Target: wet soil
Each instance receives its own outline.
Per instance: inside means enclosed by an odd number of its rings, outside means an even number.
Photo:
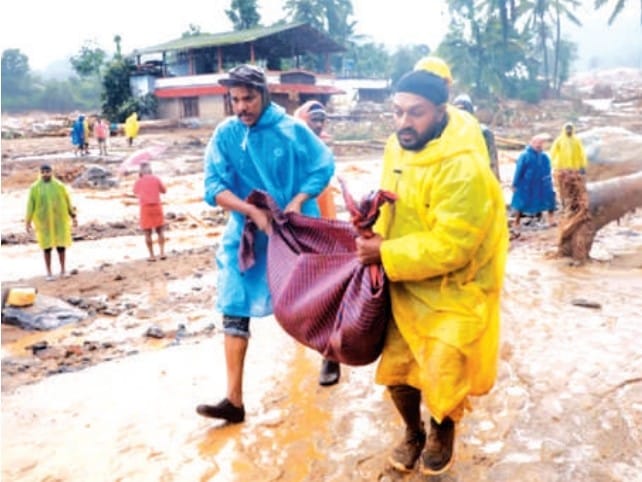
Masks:
[[[108,190],[74,189],[80,224],[67,260],[73,276],[45,282],[40,250],[21,230],[26,188],[36,178],[38,165],[46,158],[68,182],[90,162],[115,168],[130,152],[122,138],[113,138],[109,157],[74,158],[66,138],[16,139],[2,142],[2,286],[31,285],[40,293],[68,300],[83,300],[90,316],[80,323],[45,332],[28,332],[2,324],[2,480],[14,481],[68,480],[266,481],[431,480],[456,481],[636,481],[642,473],[642,353],[639,349],[642,281],[642,215],[636,212],[605,228],[597,237],[591,262],[577,269],[555,256],[556,232],[533,223],[512,242],[502,305],[503,332],[498,382],[489,395],[473,400],[474,409],[458,427],[456,466],[443,476],[430,479],[415,473],[403,476],[387,468],[386,455],[402,434],[402,426],[383,388],[373,384],[374,365],[343,368],[341,384],[324,389],[316,384],[321,357],[291,341],[272,318],[254,321],[245,380],[247,423],[224,427],[195,415],[195,404],[215,401],[225,392],[222,336],[213,306],[216,294],[213,258],[223,215],[205,206],[200,197],[200,163],[211,129],[179,129],[141,134],[137,148],[163,141],[172,147],[153,163],[154,170],[167,182],[168,259],[148,263],[141,233],[136,228],[136,205],[130,194],[133,177],[121,177],[119,186]],[[370,190],[381,165],[371,151],[343,152],[337,169],[357,192]],[[508,167],[518,153],[502,151],[502,164]],[[618,172],[600,167],[600,177],[610,177]]]

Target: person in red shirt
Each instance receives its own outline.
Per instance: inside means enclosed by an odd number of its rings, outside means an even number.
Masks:
[[[143,230],[145,234],[145,240],[149,253],[148,261],[152,262],[156,260],[154,253],[152,235],[152,231],[155,230],[157,234],[161,260],[165,259],[164,245],[165,241],[163,230],[164,226],[164,215],[161,200],[161,194],[165,193],[166,189],[160,178],[152,174],[151,166],[147,163],[140,164],[139,178],[134,185],[133,190],[139,201],[140,209],[140,226]]]

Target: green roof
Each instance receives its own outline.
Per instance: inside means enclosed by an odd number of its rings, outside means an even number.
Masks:
[[[270,27],[264,27],[214,34],[200,34],[172,40],[161,44],[134,50],[132,55],[138,55],[178,51],[187,51],[200,49],[223,48],[225,53],[229,53],[233,56],[241,51],[247,51],[247,44],[253,44],[256,56],[260,58],[266,57],[266,54],[289,57],[306,53],[329,53],[345,51],[345,49],[326,34],[312,27],[308,23],[301,22],[290,24],[277,25]]]

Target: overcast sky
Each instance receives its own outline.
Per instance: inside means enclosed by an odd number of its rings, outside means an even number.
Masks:
[[[232,30],[232,26],[224,12],[230,6],[231,0],[181,0],[168,2],[141,0],[112,0],[96,3],[74,0],[15,0],[4,3],[0,17],[0,49],[16,48],[28,56],[30,67],[34,70],[43,69],[52,62],[74,55],[86,41],[91,40],[110,53],[114,51],[113,37],[117,34],[122,37],[121,46],[125,53],[176,38],[189,29],[190,24],[199,25],[202,32],[219,32]],[[365,35],[392,48],[401,44],[426,44],[435,49],[447,29],[448,20],[444,0],[397,0],[391,1],[353,0],[354,17],[357,22],[356,33]],[[597,41],[590,48],[592,52],[614,50],[625,48],[614,41],[612,33],[617,30],[628,20],[634,20],[633,38],[626,36],[627,45],[633,44],[642,50],[642,31],[639,26],[639,3],[636,10],[631,9],[610,31],[606,26],[607,11],[592,15],[590,23],[599,26],[588,37]],[[263,25],[269,25],[283,16],[283,0],[259,0],[259,11]],[[587,7],[579,14],[583,18],[592,11]],[[594,0],[585,0],[586,5],[592,4]],[[628,2],[631,8],[637,2]],[[103,4],[99,12],[97,6]],[[642,52],[639,59],[642,63]]]

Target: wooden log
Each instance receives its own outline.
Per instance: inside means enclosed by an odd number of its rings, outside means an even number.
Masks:
[[[589,259],[589,255],[596,233],[607,224],[620,218],[625,214],[642,206],[642,170],[626,176],[613,178],[603,181],[586,184],[583,175],[576,171],[568,170],[556,171],[556,183],[562,204],[562,213],[560,225],[558,244],[558,254],[565,257],[570,257],[577,263],[583,263]]]

